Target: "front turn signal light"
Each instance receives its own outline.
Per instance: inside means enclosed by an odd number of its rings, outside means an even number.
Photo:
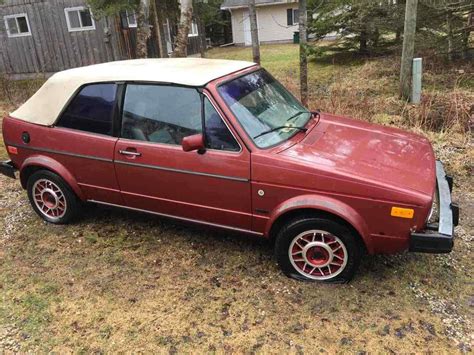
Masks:
[[[391,209],[391,216],[396,217],[411,219],[413,218],[414,214],[414,210],[409,208],[395,207],[394,205]]]

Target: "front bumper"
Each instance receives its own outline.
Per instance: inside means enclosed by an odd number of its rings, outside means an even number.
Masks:
[[[11,160],[6,161],[0,162],[0,173],[7,176],[11,178],[15,178],[15,171],[17,170],[13,164]]]
[[[459,219],[459,206],[451,201],[451,195],[453,184],[453,178],[445,173],[443,165],[440,161],[436,161],[436,169],[437,189],[439,205],[438,210],[439,216],[438,223],[428,224],[425,230],[417,232],[411,233],[409,247],[409,251],[413,252],[436,253],[448,253],[452,251],[454,243],[454,227],[458,225]]]

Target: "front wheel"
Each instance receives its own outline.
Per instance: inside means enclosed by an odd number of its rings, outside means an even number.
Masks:
[[[344,225],[334,220],[315,217],[300,217],[289,222],[279,231],[275,245],[275,252],[277,261],[283,272],[289,277],[306,281],[317,281],[346,283],[351,280],[359,264],[361,256],[361,249],[356,235]]]
[[[30,202],[36,213],[42,218],[48,222],[55,224],[64,224],[70,222],[78,213],[80,208],[80,204],[78,199],[67,184],[59,175],[47,170],[41,170],[34,173],[28,178],[27,185],[27,191]]]

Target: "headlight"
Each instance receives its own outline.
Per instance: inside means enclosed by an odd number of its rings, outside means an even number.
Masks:
[[[438,195],[436,191],[433,197],[433,200],[429,215],[428,216],[426,220],[426,223],[433,223],[437,221],[438,213]]]

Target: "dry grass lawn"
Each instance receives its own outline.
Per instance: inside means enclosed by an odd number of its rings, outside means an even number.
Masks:
[[[311,101],[313,107],[424,132],[432,139],[438,154],[456,176],[455,197],[462,206],[461,224],[456,230],[458,234],[455,249],[450,255],[403,254],[392,256],[366,256],[354,281],[346,286],[304,283],[288,279],[280,273],[272,257],[272,248],[267,242],[221,231],[181,224],[153,216],[88,205],[84,218],[72,225],[56,226],[44,223],[34,214],[18,181],[0,177],[0,351],[63,352],[124,352],[311,353],[470,352],[474,341],[472,324],[474,301],[472,271],[474,267],[472,251],[474,221],[472,165],[473,159],[472,138],[463,127],[466,112],[473,101],[473,84],[468,75],[453,70],[427,72],[425,98],[422,107],[410,107],[396,99],[397,67],[394,59],[384,58],[370,61],[310,63]],[[290,45],[262,47],[263,65],[293,91],[297,92],[297,47]],[[210,57],[250,59],[250,49],[228,48],[210,51]],[[456,116],[451,124],[436,122],[438,112],[451,112]],[[17,103],[2,102],[1,116]],[[463,66],[464,73],[472,73],[472,68]],[[5,160],[6,154],[2,146],[0,157]],[[430,124],[439,131],[429,131]]]

